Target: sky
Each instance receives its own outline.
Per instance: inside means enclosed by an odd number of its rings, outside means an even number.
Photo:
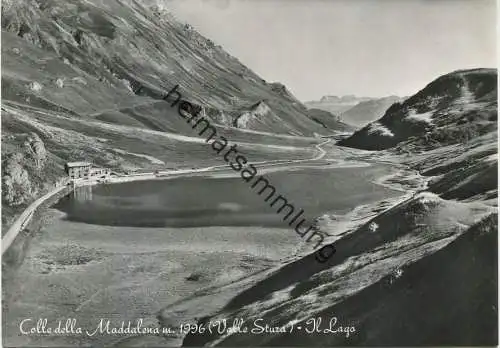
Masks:
[[[212,0],[163,0],[177,19],[190,24],[202,34],[218,44],[267,81],[284,83],[301,101],[316,100],[325,95],[339,95],[354,94],[360,96],[380,97],[390,95],[408,96],[413,94],[440,75],[459,69],[483,67],[496,67],[496,0]]]

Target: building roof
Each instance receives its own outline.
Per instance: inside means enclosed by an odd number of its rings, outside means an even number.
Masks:
[[[82,167],[89,166],[93,165],[89,162],[78,161],[76,162],[70,162],[66,163],[66,166],[69,167]]]

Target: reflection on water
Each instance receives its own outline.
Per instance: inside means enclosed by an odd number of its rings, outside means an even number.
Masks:
[[[88,186],[74,187],[72,194],[73,199],[79,202],[91,201],[92,199],[92,186]]]

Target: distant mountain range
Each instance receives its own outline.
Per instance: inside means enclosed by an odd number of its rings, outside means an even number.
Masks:
[[[401,100],[403,98],[396,96],[390,96],[381,98],[363,97],[357,97],[353,95],[339,96],[324,96],[318,101],[311,101],[303,103],[309,108],[313,108],[327,111],[339,116],[344,122],[356,127],[361,127],[383,115],[387,108],[396,102]]]
[[[353,95],[348,95],[339,97],[337,96],[324,96],[318,101],[310,101],[303,103],[309,108],[315,108],[331,112],[338,115],[347,110],[360,103],[361,102],[373,99],[368,97],[357,97]]]
[[[402,100],[402,98],[395,96],[383,97],[385,98],[372,99],[360,102],[351,108],[341,113],[341,116],[344,121],[357,127],[361,127],[374,120],[382,116],[389,107],[394,103]]]

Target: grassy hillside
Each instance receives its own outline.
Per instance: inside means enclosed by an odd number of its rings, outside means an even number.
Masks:
[[[121,124],[134,125],[159,130],[183,132],[181,126],[159,117],[163,107],[146,99],[132,95],[129,86],[137,82],[164,92],[179,84],[184,98],[204,107],[208,115],[227,114],[225,125],[231,125],[255,103],[265,102],[284,127],[274,129],[272,124],[261,130],[300,135],[326,131],[308,117],[305,107],[275,84],[269,84],[211,41],[198,34],[191,26],[179,22],[167,11],[145,6],[135,1],[73,1],[49,0],[42,3],[33,0],[7,1],[2,8],[2,28],[4,32],[4,69],[5,99],[50,108],[61,108],[70,112]]]

